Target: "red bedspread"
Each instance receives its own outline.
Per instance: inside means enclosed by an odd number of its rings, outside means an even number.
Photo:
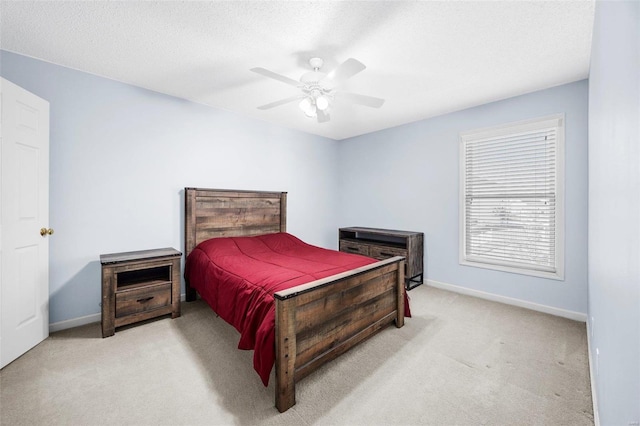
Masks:
[[[220,317],[235,327],[240,333],[239,349],[254,349],[254,366],[266,387],[275,359],[275,307],[273,293],[376,262],[376,260],[368,257],[325,249],[310,245],[287,233],[277,233],[252,237],[235,237],[210,239],[199,244],[188,256],[185,267],[185,277],[192,286]],[[407,303],[406,314],[410,316]]]

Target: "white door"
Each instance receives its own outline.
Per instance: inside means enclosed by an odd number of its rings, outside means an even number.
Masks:
[[[46,338],[49,326],[48,290],[49,225],[48,221],[49,187],[49,103],[7,80],[0,79],[0,187],[0,369]],[[47,232],[41,235],[42,228]]]

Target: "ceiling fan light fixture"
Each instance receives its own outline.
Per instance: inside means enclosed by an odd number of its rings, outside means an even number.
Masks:
[[[299,108],[304,112],[307,117],[313,118],[317,116],[317,112],[315,103],[313,98],[309,96],[302,99],[302,100],[299,104]]]
[[[305,111],[305,115],[310,118],[316,118],[317,116],[317,111],[315,106],[311,106],[313,107],[309,110]]]
[[[329,107],[329,100],[326,95],[321,95],[317,97],[315,102],[316,104],[317,109],[324,111]]]
[[[311,111],[314,107],[312,98],[308,97],[306,97],[302,99],[303,100],[299,103],[299,107],[303,112],[307,113],[307,111]]]

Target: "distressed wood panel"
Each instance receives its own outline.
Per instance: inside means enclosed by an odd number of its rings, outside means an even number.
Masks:
[[[380,260],[396,256],[406,257],[405,270],[406,285],[409,290],[422,282],[424,267],[424,234],[419,232],[360,227],[339,228],[339,250],[346,252],[359,252]]]
[[[280,213],[279,208],[269,207],[271,208],[236,208],[214,209],[209,209],[206,215],[199,214],[196,218],[196,225],[213,226],[224,228],[247,225],[268,224],[274,224],[279,225],[280,219]]]
[[[280,208],[280,197],[273,196],[257,198],[252,197],[234,198],[215,196],[200,196],[196,198],[196,209],[199,211],[204,211],[212,209],[246,208]]]
[[[295,377],[296,382],[302,379],[316,370],[326,363],[331,361],[363,341],[390,325],[397,313],[393,312],[371,324],[366,328],[354,335],[350,337],[339,345],[334,347],[323,353],[318,354],[315,358],[303,365],[296,368]]]
[[[375,298],[368,300],[363,303],[326,320],[307,332],[296,334],[297,351],[296,366],[301,366],[323,353],[347,340],[352,336],[367,328],[372,323],[396,311],[396,301],[393,290],[389,291]]]
[[[187,257],[196,245],[210,238],[240,236],[250,236],[278,232],[286,232],[286,192],[251,191],[185,188],[185,252]],[[190,299],[193,294],[187,288]]]
[[[294,338],[289,337],[288,343],[296,342],[295,355],[291,355],[291,350],[286,354],[277,352],[275,356],[287,356],[287,362],[290,367],[291,356],[295,356],[295,377],[294,384],[320,367],[381,330],[395,321],[398,328],[404,323],[398,320],[399,316],[404,314],[404,259],[397,257],[303,285],[276,293],[276,307],[282,303],[293,303],[296,311],[294,316],[295,328]],[[287,409],[295,403],[295,394],[290,396],[290,376],[276,373],[276,404],[279,410]],[[292,405],[283,405],[281,394],[288,394]],[[343,305],[347,305],[351,301],[358,303],[350,309],[339,309]],[[376,295],[369,299],[361,296],[367,293]],[[281,326],[280,321],[276,320],[276,330]],[[327,306],[326,310],[318,308]]]
[[[116,305],[115,310],[116,318],[118,318],[137,313],[151,310],[170,305],[171,301],[171,282],[155,285],[150,285],[145,287],[124,291],[116,292]]]
[[[298,306],[296,310],[296,315],[297,333],[303,333],[312,329],[327,318],[333,317],[347,310],[350,310],[359,305],[393,289],[396,284],[396,275],[391,272],[368,280],[362,285],[346,288],[345,290],[330,294],[327,297],[315,300],[309,303]]]
[[[339,250],[345,252],[354,253],[366,256],[370,256],[370,252],[369,245],[365,244],[360,244],[355,242],[344,240],[339,240]],[[374,255],[370,257],[375,257]]]
[[[276,392],[276,407],[282,413],[295,404],[295,374],[296,352],[295,315],[295,300],[290,300],[276,304],[276,313],[275,346],[276,354],[275,365],[277,381]]]
[[[286,299],[292,297],[296,297],[298,306],[306,304],[314,300],[324,298],[333,293],[340,292],[352,287],[360,285],[367,281],[397,270],[404,262],[404,258],[392,258],[377,263],[368,265],[345,272],[311,282],[275,293],[274,297],[280,299]]]
[[[212,238],[228,237],[249,236],[261,235],[271,233],[279,232],[279,225],[272,225],[266,226],[263,225],[259,226],[246,226],[226,228],[204,228],[198,230],[195,239],[195,245]]]

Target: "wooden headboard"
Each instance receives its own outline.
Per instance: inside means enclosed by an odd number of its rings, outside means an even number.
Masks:
[[[281,232],[286,232],[286,192],[276,192],[191,188],[185,188],[185,253],[187,257],[200,242],[216,237],[247,236]]]

